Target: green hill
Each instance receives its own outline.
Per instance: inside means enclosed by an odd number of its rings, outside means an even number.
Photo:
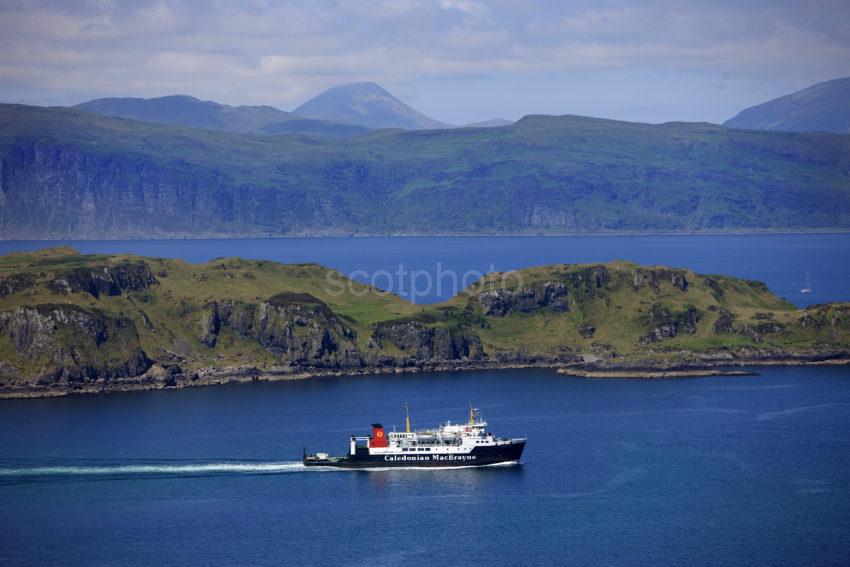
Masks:
[[[592,233],[850,229],[850,136],[750,131],[698,123],[641,124],[571,116],[528,116],[512,125],[493,128],[372,132],[347,141],[287,135],[265,136],[166,126],[103,117],[72,110],[0,104],[0,238],[143,237],[373,233]]]
[[[489,275],[447,303],[422,307],[344,278],[341,274],[314,264],[287,265],[227,257],[198,266],[175,260],[129,256],[80,255],[67,248],[0,257],[0,396],[52,395],[70,392],[189,386],[240,380],[287,378],[306,374],[539,365],[605,368],[690,368],[753,362],[845,360],[850,356],[850,304],[821,305],[799,310],[775,296],[761,283],[664,267],[650,267],[621,262],[589,265],[556,265]]]

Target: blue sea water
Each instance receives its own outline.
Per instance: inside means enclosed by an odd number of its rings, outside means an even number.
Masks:
[[[336,378],[38,400],[0,401],[0,564],[79,565],[175,564],[304,565],[624,565],[671,564],[718,565],[843,565],[850,555],[850,368],[790,368],[758,368],[759,376],[664,380],[583,380],[536,370]],[[436,301],[454,292],[449,276],[557,262],[596,262],[620,258],[759,279],[797,305],[850,299],[850,235],[791,235],[740,236],[332,238],[243,240],[0,242],[0,253],[69,244],[85,252],[128,252],[202,262],[223,255],[325,264],[397,292],[411,298],[410,271],[417,272],[416,302]],[[436,471],[396,470],[362,472],[306,470],[297,462],[303,448],[345,452],[348,434],[365,432],[374,420],[401,427],[403,401],[410,403],[415,427],[462,419],[470,399],[480,406],[497,434],[530,438],[521,466]],[[808,270],[815,294],[799,294]],[[408,276],[387,278],[402,266]],[[437,289],[440,272],[449,283]]]
[[[600,262],[623,259],[649,265],[660,264],[688,268],[705,273],[722,273],[766,282],[774,292],[798,305],[850,299],[850,234],[760,234],[752,235],[502,237],[358,237],[247,239],[70,241],[0,241],[0,253],[63,245],[72,246],[86,253],[132,253],[151,256],[180,258],[193,263],[205,262],[217,257],[234,256],[290,262],[314,262],[338,269],[345,274],[421,303],[447,299],[483,273],[490,271],[505,271],[542,264]],[[808,272],[814,291],[811,295],[800,294]]]
[[[564,377],[547,370],[497,371],[391,376],[323,378],[291,382],[246,384],[183,390],[2,402],[0,412],[0,564],[85,565],[172,564],[311,565],[846,565],[850,548],[850,377],[846,368],[764,368],[760,376],[657,380],[593,380]],[[494,431],[505,436],[528,436],[529,442],[521,466],[450,470],[328,471],[302,468],[297,462],[303,446],[344,453],[349,433],[365,433],[374,420],[402,428],[402,401],[409,401],[414,426],[430,426],[446,419],[463,420],[468,399],[480,406]]]

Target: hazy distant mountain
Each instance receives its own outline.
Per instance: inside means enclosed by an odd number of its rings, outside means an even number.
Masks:
[[[499,118],[494,118],[486,121],[476,122],[465,124],[465,127],[496,127],[507,126],[513,124],[514,122],[510,120]]]
[[[393,96],[377,84],[370,82],[364,82],[338,86],[327,90],[292,111],[296,114],[310,118],[364,126],[370,128],[434,129],[450,128],[451,126],[428,117],[422,114]]]
[[[725,127],[802,132],[809,131],[820,131],[842,133],[850,133],[850,76],[818,84],[800,91],[777,98],[760,105],[748,108],[724,123]]]
[[[367,128],[304,118],[269,106],[229,106],[184,95],[174,95],[149,99],[137,98],[102,98],[76,105],[77,109],[105,116],[124,118],[153,123],[220,130],[232,132],[274,134],[281,133],[308,134],[335,137],[351,137],[366,132]]]

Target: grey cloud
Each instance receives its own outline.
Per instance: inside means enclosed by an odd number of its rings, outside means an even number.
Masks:
[[[0,89],[1,99],[42,104],[66,104],[101,96],[149,96],[183,93],[233,104],[271,104],[288,110],[328,86],[358,80],[374,80],[399,93],[420,93],[420,102],[442,119],[451,121],[458,110],[425,94],[424,84],[445,80],[457,93],[454,106],[475,103],[464,98],[464,81],[487,79],[506,82],[526,78],[529,89],[555,78],[592,80],[600,70],[639,70],[646,98],[635,106],[664,108],[664,92],[649,96],[670,72],[707,77],[705,83],[726,85],[742,99],[780,93],[830,78],[850,74],[850,11],[843,1],[805,2],[582,2],[442,0],[420,1],[405,0],[269,2],[257,1],[239,2],[103,2],[8,2],[0,4]],[[602,115],[615,108],[600,106],[596,113]],[[516,105],[503,114],[520,111]]]

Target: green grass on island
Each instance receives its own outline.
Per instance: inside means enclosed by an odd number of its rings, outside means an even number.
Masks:
[[[838,303],[799,309],[771,293],[763,283],[660,266],[642,266],[626,262],[579,265],[551,265],[488,275],[444,304],[415,305],[395,295],[350,280],[338,272],[315,264],[292,264],[224,257],[199,266],[178,260],[120,255],[81,255],[66,247],[0,257],[0,387],[5,391],[63,391],[135,383],[151,388],[202,380],[207,370],[233,367],[315,372],[353,372],[449,365],[573,364],[585,361],[617,367],[644,364],[691,364],[720,359],[842,358],[850,348],[850,304]]]

